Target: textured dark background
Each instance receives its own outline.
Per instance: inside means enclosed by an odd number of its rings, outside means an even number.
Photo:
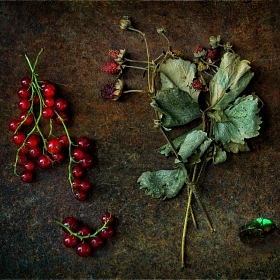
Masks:
[[[1,253],[0,278],[195,278],[280,278],[279,254],[280,236],[271,236],[262,244],[255,246],[244,246],[237,236],[239,226],[258,216],[266,216],[280,223],[279,156],[279,132],[280,16],[279,1],[263,1],[142,2],[25,2],[0,2],[0,60],[1,160],[0,217]],[[103,101],[98,94],[104,84],[114,81],[114,77],[100,71],[100,67],[108,58],[108,48],[126,48],[133,58],[145,60],[145,51],[142,39],[136,33],[119,30],[119,19],[124,15],[132,16],[136,27],[146,33],[153,58],[164,49],[165,43],[156,32],[157,27],[165,26],[174,49],[181,49],[190,60],[195,45],[200,44],[207,46],[210,35],[221,35],[224,41],[231,41],[241,58],[250,60],[255,75],[248,89],[249,93],[256,92],[266,104],[262,111],[263,122],[260,136],[249,142],[251,152],[230,156],[226,162],[208,169],[201,192],[217,230],[216,234],[211,234],[200,211],[194,202],[194,210],[200,227],[196,230],[190,225],[187,243],[187,268],[183,271],[180,266],[181,235],[186,201],[186,190],[182,191],[175,199],[163,201],[150,198],[137,186],[136,181],[140,174],[145,171],[172,167],[173,160],[165,158],[156,153],[155,149],[165,143],[163,137],[153,126],[153,113],[146,96],[139,94],[128,95],[119,102]],[[25,184],[13,175],[12,166],[16,149],[11,140],[12,133],[8,131],[8,121],[19,114],[16,94],[21,77],[30,74],[23,54],[34,60],[40,48],[46,48],[40,59],[37,71],[41,79],[48,79],[57,84],[63,94],[72,104],[72,122],[69,128],[72,137],[85,135],[95,140],[96,163],[88,176],[94,186],[89,199],[85,202],[79,202],[73,199],[67,181],[66,163],[45,172],[38,170],[35,183]],[[109,241],[103,249],[96,251],[92,257],[80,258],[70,249],[64,248],[61,240],[63,234],[53,221],[71,215],[94,227],[99,226],[99,216],[106,210],[111,211],[117,218],[117,235]],[[145,80],[135,71],[128,71],[124,77],[129,88],[145,88]]]

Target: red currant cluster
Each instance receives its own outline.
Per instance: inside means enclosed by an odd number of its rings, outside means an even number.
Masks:
[[[60,226],[61,226],[66,233],[63,239],[63,242],[66,247],[75,247],[76,254],[82,257],[86,257],[90,255],[94,249],[101,248],[104,244],[106,240],[114,235],[115,231],[113,225],[114,221],[114,217],[109,213],[105,212],[101,217],[102,226],[97,230],[93,234],[93,230],[89,227],[80,223],[78,220],[72,217],[67,217],[63,219],[62,223],[57,221],[55,222]]]
[[[66,155],[69,157],[68,174],[68,179],[72,188],[75,198],[80,201],[84,201],[91,186],[89,181],[83,179],[85,174],[86,169],[93,165],[93,158],[89,152],[92,148],[92,143],[88,137],[79,137],[75,143],[71,141],[66,124],[69,122],[68,102],[65,98],[59,97],[55,85],[48,81],[39,81],[35,69],[41,51],[37,57],[35,64],[32,66],[28,58],[26,58],[32,73],[32,78],[24,77],[21,81],[21,86],[18,90],[19,101],[18,106],[22,111],[18,118],[12,119],[9,123],[10,130],[14,132],[13,137],[13,141],[18,147],[14,167],[14,173],[20,177],[23,182],[32,182],[36,165],[43,169],[49,169],[56,163],[60,163],[65,159]],[[64,131],[63,135],[56,137],[53,134],[53,122],[63,127]],[[49,130],[47,134],[45,133],[46,127],[42,128],[42,121],[48,123]],[[18,174],[18,167],[23,167],[23,171]]]

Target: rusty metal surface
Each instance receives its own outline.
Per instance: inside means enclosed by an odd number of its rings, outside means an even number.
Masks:
[[[279,112],[280,96],[279,91],[280,63],[280,10],[278,1],[236,1],[232,2],[214,1],[197,2],[189,1],[169,2],[165,1],[149,2],[4,2],[0,2],[1,50],[0,60],[1,170],[0,206],[1,212],[1,255],[0,278],[122,278],[280,278],[279,254],[280,236],[273,236],[264,243],[253,247],[242,245],[237,235],[239,226],[258,216],[266,216],[280,223],[279,154]],[[157,56],[164,47],[164,42],[159,40],[156,28],[162,26],[166,28],[173,47],[182,50],[191,60],[193,47],[198,44],[207,45],[209,36],[220,34],[224,39],[232,42],[241,58],[249,59],[255,75],[247,91],[257,93],[265,103],[262,113],[263,123],[260,136],[250,141],[251,152],[230,156],[226,163],[208,168],[201,192],[217,230],[216,234],[211,234],[198,207],[194,203],[194,208],[199,224],[199,230],[190,226],[187,244],[187,268],[183,271],[180,266],[181,235],[186,201],[186,189],[176,198],[164,201],[151,198],[138,188],[136,180],[143,171],[172,167],[173,161],[163,158],[154,150],[164,143],[164,139],[153,126],[153,114],[146,96],[139,94],[128,95],[119,102],[102,101],[98,92],[104,84],[113,81],[112,77],[100,71],[100,67],[108,58],[108,48],[126,48],[133,58],[145,58],[144,44],[140,36],[118,29],[118,21],[124,15],[132,16],[136,26],[146,33],[153,56]],[[45,48],[37,69],[40,77],[55,82],[71,103],[73,112],[70,133],[73,137],[84,135],[94,139],[97,162],[88,175],[94,186],[89,199],[84,203],[73,200],[67,181],[66,164],[62,164],[51,170],[38,172],[35,183],[25,184],[14,176],[12,168],[15,152],[7,126],[10,119],[17,116],[17,89],[21,78],[29,73],[24,54],[34,59],[41,47]],[[64,248],[62,241],[62,232],[53,221],[71,215],[96,228],[99,224],[98,217],[106,210],[111,211],[117,218],[117,235],[108,242],[105,247],[95,252],[93,257],[83,258],[76,256],[73,250]],[[129,87],[145,87],[145,80],[132,71],[124,76]]]

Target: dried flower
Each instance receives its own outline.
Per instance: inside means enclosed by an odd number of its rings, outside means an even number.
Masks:
[[[192,85],[192,87],[196,90],[202,90],[204,86],[203,85],[199,79],[194,79],[191,85]]]
[[[122,69],[121,68],[119,64],[115,61],[113,60],[109,60],[111,61],[106,62],[101,68],[102,71],[112,74],[116,74],[121,72]]]
[[[123,16],[123,17],[120,21],[120,28],[124,30],[129,29],[127,28],[131,27],[131,22],[128,16]]]
[[[207,58],[211,60],[212,61],[216,59],[218,51],[217,49],[209,49],[207,53]]]
[[[198,64],[197,70],[200,71],[204,71],[209,69],[209,66],[208,65],[203,63],[203,62],[200,61]]]
[[[216,36],[218,37],[212,36],[210,37],[209,42],[209,43],[212,47],[214,49],[218,47],[220,42],[220,35]]]
[[[159,27],[161,28],[157,28],[157,33],[162,34],[166,33],[166,31],[164,27]]]
[[[232,50],[232,46],[233,46],[230,42],[226,42],[228,43],[224,44],[224,47],[225,51],[231,51]]]
[[[197,58],[204,57],[206,54],[207,53],[206,50],[203,49],[203,47],[198,45],[198,46],[195,47],[194,54],[195,58]]]
[[[119,79],[116,79],[118,80],[114,83],[111,83],[104,86],[102,90],[101,88],[100,94],[102,98],[116,101],[122,95],[123,91],[123,81]]]

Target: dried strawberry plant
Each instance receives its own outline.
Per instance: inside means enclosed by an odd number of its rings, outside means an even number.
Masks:
[[[250,62],[242,59],[233,51],[232,46],[229,42],[222,44],[220,36],[211,36],[208,50],[199,45],[195,48],[193,61],[183,59],[180,51],[172,50],[164,28],[158,28],[158,33],[167,41],[167,49],[153,60],[150,56],[146,35],[141,31],[133,27],[130,18],[124,16],[120,21],[121,29],[138,33],[144,40],[147,56],[146,61],[137,61],[126,58],[126,50],[109,50],[110,59],[102,68],[103,71],[118,75],[116,82],[106,85],[101,91],[101,97],[117,101],[124,93],[133,92],[145,92],[150,100],[150,106],[154,109],[155,115],[154,122],[155,126],[163,135],[167,143],[158,149],[159,153],[167,157],[174,156],[174,169],[168,170],[146,171],[137,179],[141,189],[145,189],[146,193],[156,198],[174,198],[185,185],[188,193],[185,218],[183,227],[181,256],[182,266],[185,267],[185,247],[187,224],[190,219],[196,224],[192,208],[193,197],[203,212],[211,231],[216,231],[199,193],[199,188],[206,168],[211,164],[223,163],[227,158],[227,153],[236,153],[250,150],[245,140],[259,135],[261,120],[259,113],[262,103],[258,96],[253,93],[248,95],[241,95],[249,83],[254,74],[250,69]],[[147,90],[124,90],[124,83],[120,78],[122,72],[129,68],[136,68],[145,73],[147,80]],[[186,128],[188,123],[191,128],[175,139],[171,139],[170,131],[178,127]],[[198,126],[191,125],[198,120],[202,120]],[[160,83],[156,83],[159,76]]]

